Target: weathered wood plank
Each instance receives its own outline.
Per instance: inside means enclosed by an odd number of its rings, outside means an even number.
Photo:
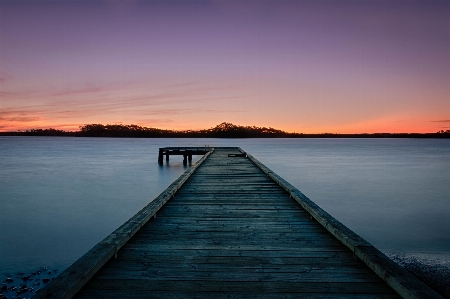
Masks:
[[[217,282],[226,281],[238,281],[255,282],[259,281],[272,282],[293,282],[302,283],[306,282],[337,283],[360,283],[365,282],[378,284],[380,281],[378,277],[372,273],[368,273],[367,270],[350,272],[316,271],[305,270],[291,273],[287,272],[277,272],[273,270],[264,272],[263,269],[242,269],[233,271],[229,268],[211,268],[204,271],[200,271],[195,268],[199,265],[191,265],[191,270],[179,268],[156,268],[154,271],[151,266],[147,269],[143,268],[128,268],[121,267],[115,268],[109,267],[97,274],[95,279],[136,279],[148,281],[164,281],[171,280],[194,281],[200,280]]]
[[[168,291],[183,290],[187,292],[194,292],[193,295],[200,290],[204,292],[224,293],[235,292],[243,293],[251,296],[253,294],[278,293],[292,293],[296,294],[307,293],[311,293],[348,294],[388,294],[393,292],[386,284],[380,283],[323,283],[305,282],[301,283],[293,282],[263,282],[253,281],[251,284],[246,281],[232,281],[228,282],[224,281],[199,280],[187,281],[157,281],[145,280],[143,281],[130,279],[126,280],[122,279],[105,280],[97,279],[93,284],[93,289],[108,289],[114,291],[118,291],[123,288],[130,291],[139,290],[145,292],[158,290],[163,291]]]
[[[253,251],[247,250],[212,249],[208,250],[204,249],[200,250],[196,249],[176,249],[169,251],[145,250],[145,248],[138,249],[134,248],[128,248],[127,246],[126,250],[122,250],[118,256],[122,257],[131,256],[141,256],[144,260],[154,256],[162,259],[168,256],[172,256],[176,257],[180,256],[192,258],[215,257],[231,258],[244,257],[256,257],[264,259],[268,259],[273,258],[277,259],[290,258],[296,258],[307,259],[319,257],[322,258],[327,258],[339,262],[342,260],[348,260],[353,259],[346,250],[341,250],[345,247],[332,249],[328,248],[324,250],[317,249],[312,251],[301,250],[297,249],[279,250],[266,250],[262,251],[254,250]]]
[[[357,263],[357,267],[364,267],[363,263],[359,263],[352,258],[345,255],[339,255],[339,253],[321,252],[310,252],[301,256],[291,257],[293,256],[263,255],[260,253],[253,253],[253,257],[249,254],[244,256],[240,255],[228,256],[224,255],[228,252],[221,252],[215,256],[210,252],[203,251],[203,256],[193,252],[181,251],[177,254],[171,254],[149,255],[142,251],[124,250],[118,257],[119,261],[135,262],[141,264],[156,264],[165,265],[185,263],[204,264],[248,265],[263,265],[267,267],[271,266],[290,265],[314,265],[314,267],[320,267],[341,265],[344,261],[349,264],[353,264]]]
[[[245,290],[230,292],[226,292],[222,291],[218,292],[213,291],[209,292],[199,289],[194,292],[166,291],[152,290],[150,295],[154,298],[165,299],[194,298],[205,298],[209,299],[212,297],[219,299],[225,298],[230,299],[245,299],[254,298],[277,299],[281,298],[288,299],[292,298],[299,299],[308,299],[312,298],[321,299],[378,299],[382,298],[387,299],[398,298],[397,295],[383,294],[353,294],[349,293],[343,294],[335,294],[331,295],[326,293],[322,293],[314,292],[314,294],[308,293],[285,293],[275,290],[271,293],[264,291],[257,292],[252,290],[248,292],[244,292]],[[78,298],[100,298],[106,295],[107,298],[117,298],[121,299],[130,297],[130,293],[127,289],[116,291],[103,289],[98,291],[85,292],[84,294]],[[148,298],[150,292],[146,290],[138,290],[133,293],[133,298]],[[125,285],[126,288],[129,285]]]

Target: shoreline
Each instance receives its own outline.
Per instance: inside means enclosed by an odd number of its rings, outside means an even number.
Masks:
[[[450,133],[384,133],[362,134],[296,134],[292,136],[253,136],[231,135],[224,136],[208,135],[200,135],[188,134],[184,135],[178,134],[171,135],[143,136],[112,135],[98,136],[90,136],[79,134],[76,132],[66,132],[63,134],[51,135],[53,134],[38,134],[27,132],[0,132],[0,137],[63,137],[86,138],[116,138],[139,139],[154,139],[167,138],[180,139],[197,138],[201,139],[205,138],[230,139],[450,139]]]
[[[450,260],[441,258],[440,259],[438,254],[436,257],[431,254],[416,254],[397,253],[393,254],[386,254],[389,258],[404,268],[442,296],[447,299],[450,299]]]

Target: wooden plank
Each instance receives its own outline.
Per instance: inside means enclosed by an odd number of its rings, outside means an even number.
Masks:
[[[236,281],[255,282],[259,281],[272,282],[289,282],[304,283],[308,282],[335,283],[359,283],[366,282],[380,284],[380,279],[374,274],[369,272],[365,269],[348,271],[328,271],[312,270],[298,266],[299,269],[295,272],[291,272],[275,271],[273,268],[266,271],[263,269],[236,269],[221,267],[211,267],[202,271],[198,269],[199,265],[189,264],[190,269],[179,268],[155,267],[146,267],[144,266],[136,268],[128,267],[108,267],[98,272],[95,279],[132,279],[149,281],[164,281],[171,280],[194,281],[201,280],[215,282]]]
[[[143,264],[158,264],[165,265],[185,263],[204,264],[249,265],[279,266],[282,265],[314,265],[314,267],[334,266],[339,265],[344,261],[349,264],[353,264],[357,263],[359,267],[363,267],[363,263],[359,263],[351,257],[337,253],[323,252],[311,252],[298,256],[281,256],[274,254],[263,255],[259,253],[251,255],[224,255],[230,252],[214,252],[217,255],[212,255],[213,252],[209,251],[210,252],[203,251],[203,256],[193,251],[174,251],[175,254],[169,253],[162,253],[159,255],[149,255],[142,251],[124,250],[118,257],[119,261],[136,262]],[[339,259],[335,258],[339,255]],[[291,254],[295,255],[296,253]]]
[[[379,299],[381,298],[386,299],[397,298],[397,295],[385,294],[339,294],[318,293],[320,291],[316,291],[313,293],[283,293],[282,291],[274,290],[271,292],[265,291],[265,292],[246,289],[247,293],[243,293],[242,289],[233,292],[221,291],[204,291],[201,289],[191,290],[183,292],[179,291],[175,291],[181,286],[174,284],[171,291],[164,291],[143,289],[137,289],[130,291],[123,290],[115,291],[104,289],[97,291],[92,291],[84,294],[78,298],[104,298],[105,294],[107,294],[107,298],[148,298],[150,292],[152,298],[157,298],[162,299],[166,298],[170,299],[179,298],[203,298],[207,299],[214,298],[219,299],[224,298],[231,299],[254,298],[275,299],[283,298],[287,299],[292,298],[300,298],[307,299],[311,298],[318,299]],[[130,284],[125,284],[124,287],[130,287]],[[249,296],[248,292],[253,294]],[[320,289],[319,285],[316,289]]]
[[[389,294],[391,291],[387,285],[380,283],[331,283],[333,282],[323,283],[305,282],[301,283],[295,282],[285,282],[281,281],[275,282],[261,282],[255,281],[250,284],[245,281],[232,281],[228,282],[222,281],[201,280],[179,281],[159,281],[145,280],[143,284],[141,280],[125,279],[116,279],[108,280],[98,279],[93,285],[93,289],[109,289],[113,291],[124,289],[129,291],[138,290],[151,294],[147,292],[156,290],[167,291],[184,290],[188,292],[194,292],[190,295],[194,297],[197,291],[220,293],[239,292],[242,294],[244,290],[247,295],[252,294],[279,293],[292,293],[296,294],[311,293],[346,294],[356,294],[360,293],[371,294]]]
[[[191,262],[199,264],[204,263],[213,258],[231,261],[242,259],[242,263],[247,259],[258,259],[266,262],[271,261],[282,264],[292,261],[299,265],[303,265],[307,264],[314,265],[317,260],[322,261],[317,264],[338,264],[347,263],[352,264],[356,262],[343,248],[339,248],[322,250],[284,250],[279,251],[275,250],[254,251],[246,250],[228,250],[224,249],[212,250],[207,250],[187,249],[189,250],[176,249],[169,251],[150,250],[147,248],[140,249],[132,248],[128,248],[121,251],[118,255],[118,259],[125,261],[129,261],[138,260],[144,263],[157,259],[162,263],[176,259],[182,258]],[[170,262],[167,263],[169,268]]]

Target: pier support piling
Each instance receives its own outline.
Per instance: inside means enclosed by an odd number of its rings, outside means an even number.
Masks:
[[[166,147],[164,148],[160,148],[159,151],[158,163],[162,165],[164,158],[165,154],[166,158],[167,163],[170,160],[169,156],[178,155],[182,155],[183,157],[183,165],[191,164],[193,155],[203,155],[213,150],[212,148],[208,147],[200,148],[202,147]]]
[[[161,150],[159,150],[158,160],[158,164],[162,165],[163,163],[163,151]]]

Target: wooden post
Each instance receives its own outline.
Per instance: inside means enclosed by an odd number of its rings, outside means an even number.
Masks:
[[[192,154],[189,154],[188,157],[189,164],[190,163],[192,162]]]
[[[166,152],[166,160],[168,163],[169,159],[169,154],[170,153]]]
[[[159,150],[158,163],[158,164],[162,165],[163,163],[163,151],[161,150]]]
[[[183,154],[183,165],[187,165],[187,155],[185,154]]]

